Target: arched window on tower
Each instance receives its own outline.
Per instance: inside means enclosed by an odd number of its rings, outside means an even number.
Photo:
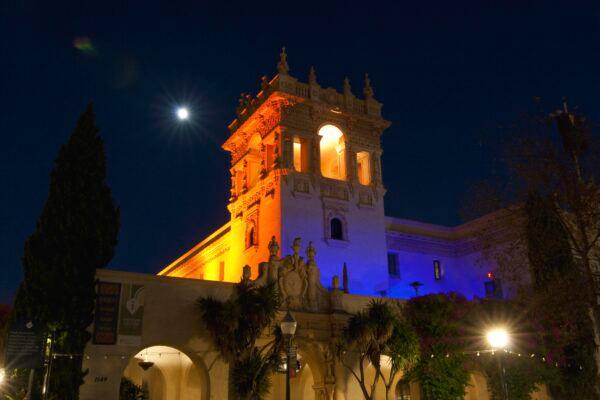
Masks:
[[[258,245],[258,241],[255,223],[253,221],[249,221],[247,224],[246,231],[246,248],[248,248],[253,247]]]
[[[343,134],[340,129],[332,125],[325,125],[319,129],[318,135],[321,136],[320,143],[320,156],[321,174],[325,177],[340,180],[346,180],[345,144]]]
[[[339,218],[335,217],[331,219],[330,224],[330,233],[331,239],[338,240],[344,240],[343,225],[342,221]]]

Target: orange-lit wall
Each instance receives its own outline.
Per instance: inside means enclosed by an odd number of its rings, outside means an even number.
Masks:
[[[227,268],[230,245],[230,224],[227,223],[176,260],[159,272],[158,275],[199,279],[214,280],[220,280],[220,264],[225,262],[226,272]]]

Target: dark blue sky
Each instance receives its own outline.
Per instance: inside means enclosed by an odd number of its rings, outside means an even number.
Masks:
[[[340,88],[345,75],[349,76],[355,94],[362,94],[362,75],[369,71],[377,98],[384,103],[383,115],[393,123],[384,135],[383,174],[388,191],[385,200],[388,215],[453,225],[460,222],[459,211],[470,185],[488,177],[497,165],[497,155],[505,134],[501,127],[531,108],[533,96],[540,96],[550,107],[558,105],[563,95],[598,121],[600,86],[600,15],[598,7],[572,3],[546,5],[516,2],[511,7],[447,6],[388,5],[363,2],[360,9],[339,1],[323,8],[329,16],[203,16],[200,9],[167,10],[138,5],[115,10],[116,16],[89,17],[72,10],[39,10],[34,3],[13,2],[11,11],[0,4],[0,180],[3,194],[0,198],[0,302],[10,301],[21,276],[20,259],[24,240],[33,231],[48,191],[48,176],[60,144],[66,141],[81,110],[93,99],[108,154],[109,182],[122,214],[122,227],[112,268],[153,273],[226,221],[229,184],[228,155],[220,149],[241,91],[256,92],[261,74],[274,75],[280,46],[287,45],[291,74],[305,81],[310,64],[315,66],[320,85]],[[194,129],[176,130],[171,113],[176,102],[190,102],[195,121]],[[97,51],[92,56],[73,47],[75,37],[88,36]]]

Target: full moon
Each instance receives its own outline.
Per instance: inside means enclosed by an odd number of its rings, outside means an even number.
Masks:
[[[181,120],[185,120],[189,118],[189,113],[188,109],[184,107],[179,107],[181,108],[178,108],[176,113],[178,118]]]

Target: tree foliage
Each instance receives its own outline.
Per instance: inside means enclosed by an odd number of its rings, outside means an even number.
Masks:
[[[282,346],[281,334],[277,328],[273,335],[274,339],[262,346],[257,346],[257,342],[266,329],[273,324],[280,306],[280,302],[275,283],[271,282],[263,286],[258,286],[247,279],[243,279],[235,287],[232,297],[225,301],[220,301],[210,297],[203,297],[197,300],[197,305],[201,319],[213,343],[230,366],[230,375],[229,384],[231,398],[246,400],[259,400],[264,398],[270,389],[270,375],[279,360],[279,356]]]
[[[400,313],[397,306],[383,301],[373,300],[365,310],[359,312],[351,317],[343,331],[337,346],[337,352],[339,360],[351,373],[359,385],[365,399],[374,399],[379,381],[383,384],[385,389],[386,399],[390,398],[392,387],[399,373],[409,371],[419,359],[418,340],[414,331]],[[365,369],[370,365],[374,370],[372,377]]]
[[[2,358],[4,354],[5,348],[5,336],[6,338],[8,324],[11,311],[11,307],[6,304],[0,304],[0,362],[3,362]]]
[[[83,382],[81,354],[91,335],[86,330],[92,322],[95,297],[95,269],[104,268],[113,256],[119,229],[119,210],[115,205],[109,188],[106,182],[106,162],[103,141],[96,126],[93,109],[91,103],[78,119],[76,126],[67,143],[61,147],[50,176],[49,194],[33,234],[26,240],[22,259],[24,278],[17,292],[13,320],[30,319],[47,327],[55,339],[54,348],[57,353],[78,355],[74,357],[61,357],[53,361],[51,380],[49,384],[49,399],[69,400],[78,398],[79,387]]]
[[[535,289],[529,296],[533,305],[533,313],[543,332],[543,340],[547,348],[550,359],[559,363],[560,369],[556,380],[549,382],[550,391],[555,399],[583,398],[590,399],[598,398],[595,388],[595,381],[598,373],[594,357],[594,336],[587,303],[580,293],[585,293],[585,281],[581,270],[573,259],[573,252],[566,232],[557,215],[551,198],[545,197],[532,190],[526,203],[528,256]]]
[[[486,352],[480,356],[471,358],[470,368],[482,371],[487,378],[488,387],[493,399],[504,400],[504,391],[501,386],[500,367],[499,363],[503,363],[506,373],[505,379],[509,399],[526,400],[537,390],[539,383],[550,383],[554,377],[555,367],[544,341],[545,329],[535,317],[535,309],[530,308],[530,303],[520,298],[506,300],[494,299],[478,299],[473,301],[472,311],[467,318],[467,331],[472,333],[469,349],[490,349],[485,333],[491,329],[502,327],[510,333],[509,353],[499,350],[492,354]],[[543,363],[541,355],[545,355]]]
[[[121,379],[119,393],[119,400],[147,400],[142,387],[136,384],[128,378],[122,377]]]
[[[526,114],[510,128],[515,139],[510,140],[504,159],[506,168],[497,179],[498,183],[482,193],[469,208],[475,209],[484,204],[504,207],[485,232],[480,232],[486,259],[494,261],[498,268],[498,276],[509,282],[522,303],[543,334],[543,343],[550,357],[560,365],[558,378],[548,382],[554,398],[598,398],[599,329],[600,313],[597,299],[600,292],[600,189],[599,137],[597,128],[584,115],[568,110],[565,103],[560,111]]]
[[[465,317],[472,308],[470,303],[461,295],[454,293],[448,294],[435,294],[412,298],[406,303],[404,310],[406,317],[419,336],[421,357],[420,361],[412,371],[407,378],[417,380],[421,385],[425,399],[448,400],[453,400],[464,397],[469,379],[469,375],[465,367],[465,359],[462,353],[466,346],[467,335],[464,324]]]

